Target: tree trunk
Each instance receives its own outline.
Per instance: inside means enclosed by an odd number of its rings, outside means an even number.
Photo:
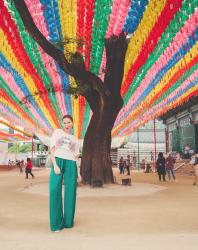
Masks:
[[[92,185],[94,187],[101,187],[105,183],[113,183],[114,181],[112,169],[112,164],[110,156],[111,144],[111,131],[113,127],[116,117],[122,106],[122,101],[121,97],[119,98],[107,97],[104,105],[103,109],[97,110],[94,112],[89,125],[84,139],[83,150],[81,165],[81,175],[83,183]]]
[[[110,156],[111,144],[111,131],[117,116],[121,108],[122,108],[123,102],[120,92],[123,75],[124,67],[124,60],[127,47],[127,41],[124,33],[118,37],[113,37],[106,41],[105,45],[106,49],[106,55],[107,59],[106,68],[105,78],[103,86],[104,92],[105,94],[99,97],[98,99],[94,98],[96,105],[92,108],[93,114],[84,139],[83,151],[81,165],[81,173],[82,181],[91,185],[95,187],[101,187],[105,183],[113,183],[114,181],[112,169],[112,164]]]

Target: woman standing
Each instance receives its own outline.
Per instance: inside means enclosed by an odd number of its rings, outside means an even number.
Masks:
[[[163,176],[163,181],[166,181],[165,178],[166,173],[165,168],[165,159],[162,152],[161,151],[158,155],[157,164],[156,162],[157,166],[157,170],[159,178],[159,181],[161,181],[161,176]]]
[[[52,167],[50,175],[49,187],[50,195],[50,227],[52,232],[58,232],[64,228],[69,228],[73,227],[73,223],[75,211],[76,197],[77,175],[77,167],[76,163],[77,157],[79,151],[78,142],[76,138],[72,135],[73,119],[70,115],[66,115],[62,118],[63,124],[63,129],[55,129],[50,142],[51,146],[51,151]],[[64,210],[63,212],[62,197],[62,182],[64,178]]]

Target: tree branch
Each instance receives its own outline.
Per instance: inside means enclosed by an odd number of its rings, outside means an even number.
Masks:
[[[103,83],[100,78],[95,75],[91,72],[85,69],[84,62],[82,56],[77,52],[71,56],[75,59],[81,59],[80,63],[74,60],[70,64],[65,57],[64,53],[58,48],[48,41],[39,30],[35,24],[31,15],[24,1],[25,0],[13,0],[14,4],[20,15],[24,25],[27,31],[42,48],[45,52],[49,55],[57,62],[64,72],[74,77],[80,84],[89,86],[89,92],[84,94],[84,95],[92,108],[99,104],[95,103],[104,96],[104,87]],[[91,96],[93,93],[94,99]],[[98,94],[98,98],[95,98],[97,96]]]
[[[128,42],[124,33],[122,33],[119,37],[115,36],[113,36],[110,38],[105,40],[106,54],[107,61],[106,64],[106,71],[104,83],[107,90],[111,93],[117,96],[118,95],[120,94],[121,86],[123,77],[125,56],[128,44]]]
[[[25,27],[28,32],[34,39],[43,49],[46,53],[55,59],[63,70],[70,75],[75,77],[75,73],[74,70],[65,58],[65,57],[62,51],[57,48],[46,39],[36,26],[30,13],[24,1],[25,0],[13,0],[14,4],[20,15],[22,20]]]

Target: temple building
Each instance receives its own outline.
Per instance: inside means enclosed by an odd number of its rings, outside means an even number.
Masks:
[[[198,151],[198,97],[196,96],[194,97],[193,97],[187,102],[180,106],[176,108],[171,110],[162,116],[161,118],[166,126],[167,128],[167,142],[169,150],[170,151],[184,152],[185,145],[189,145],[192,151]]]

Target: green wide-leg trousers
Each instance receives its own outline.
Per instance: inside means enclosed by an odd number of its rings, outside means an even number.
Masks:
[[[75,161],[67,160],[56,157],[56,162],[59,167],[61,171],[61,174],[57,174],[54,172],[54,168],[53,164],[50,175],[49,186],[49,197],[50,223],[50,227],[52,231],[60,230],[64,228],[71,228],[73,225],[75,211],[76,197],[77,175],[77,166]],[[62,197],[62,183],[64,177],[64,208],[63,210]],[[63,212],[64,209],[64,214]]]

